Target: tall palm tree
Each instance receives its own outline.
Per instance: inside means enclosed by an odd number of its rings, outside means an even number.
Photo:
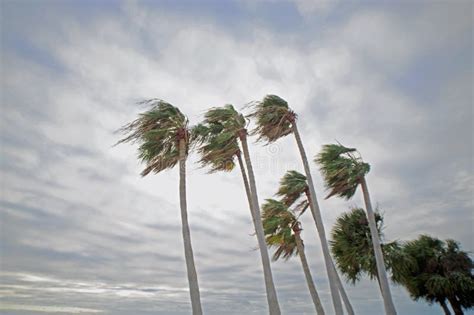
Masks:
[[[324,310],[313,280],[304,250],[303,240],[301,238],[301,224],[298,219],[283,202],[268,198],[262,206],[262,217],[264,230],[266,237],[266,242],[269,247],[277,247],[273,257],[274,262],[282,257],[286,260],[292,256],[298,254],[300,258],[307,283],[316,311],[318,315],[325,315]]]
[[[320,166],[326,185],[330,192],[326,199],[335,195],[349,200],[355,193],[359,185],[361,186],[368,216],[369,226],[376,260],[377,272],[379,278],[384,304],[386,314],[393,315],[397,313],[392,299],[379,237],[374,213],[371,202],[365,175],[369,172],[370,168],[369,164],[363,162],[361,158],[354,155],[357,149],[347,148],[339,144],[330,144],[324,145],[322,150],[315,160]]]
[[[119,132],[126,136],[117,143],[131,142],[139,144],[138,151],[138,157],[145,165],[145,169],[141,172],[141,176],[145,176],[152,172],[158,173],[164,170],[173,168],[179,162],[179,186],[183,241],[192,308],[193,314],[198,315],[202,313],[199,288],[193,253],[187,212],[186,189],[186,160],[190,144],[190,140],[188,126],[188,120],[181,112],[178,108],[164,101],[156,99],[153,99],[142,102],[150,107],[150,109],[140,114],[138,118],[122,127]]]
[[[316,225],[320,240],[329,281],[332,299],[336,315],[341,315],[343,312],[338,290],[344,290],[337,285],[337,273],[331,258],[329,248],[319,207],[308,161],[298,128],[297,123],[297,116],[295,112],[290,109],[287,102],[281,98],[275,95],[266,95],[263,100],[252,104],[252,113],[248,116],[256,119],[256,127],[252,132],[259,135],[258,139],[270,143],[292,133],[294,135],[301,157],[308,183],[311,208],[311,212]]]
[[[289,207],[296,203],[295,210],[299,211],[300,215],[304,213],[308,207],[313,207],[313,204],[310,202],[311,198],[306,176],[294,170],[290,170],[284,175],[280,181],[279,188],[276,195],[280,197],[282,202]],[[353,309],[339,276],[336,270],[336,279],[339,290],[347,311],[349,315],[353,315],[354,313]],[[334,264],[331,258],[331,263],[334,269]]]
[[[402,248],[403,252],[414,260],[415,264],[403,272],[393,274],[395,282],[402,284],[408,291],[414,300],[423,299],[431,303],[435,302],[439,303],[446,315],[450,315],[451,313],[445,302],[449,301],[456,315],[463,315],[463,309],[469,309],[474,307],[474,278],[472,271],[474,265],[468,253],[461,250],[458,243],[453,240],[448,240],[444,241],[427,235],[420,235],[417,239],[406,243]]]
[[[261,220],[255,180],[247,140],[246,120],[244,116],[237,111],[231,104],[221,107],[210,108],[205,114],[204,121],[193,130],[193,136],[199,145],[199,151],[201,155],[201,164],[211,166],[211,171],[229,171],[233,169],[235,165],[234,158],[237,157],[241,171],[254,225],[260,251],[262,262],[268,303],[270,314],[280,315],[280,310],[273,280],[268,252],[265,241],[265,237]],[[239,141],[241,146],[245,161],[247,172],[246,171],[241,156],[239,146]]]
[[[364,210],[360,208],[352,208],[351,211],[342,214],[337,218],[331,233],[332,239],[330,243],[333,255],[339,268],[349,281],[353,283],[360,280],[363,274],[367,274],[370,279],[376,279],[381,287],[378,275],[370,231],[366,214]],[[404,259],[400,253],[401,249],[397,241],[381,244],[386,268],[389,270],[393,269],[397,272],[398,268],[392,268],[393,264],[397,265],[397,261]],[[379,237],[382,238],[383,222],[383,217],[379,211],[375,211],[375,218]],[[407,264],[406,259],[400,265]]]

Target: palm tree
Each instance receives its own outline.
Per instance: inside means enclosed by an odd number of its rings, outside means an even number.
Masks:
[[[353,156],[356,149],[351,148],[347,148],[339,144],[331,144],[329,145],[324,145],[322,150],[315,160],[320,166],[326,185],[330,192],[326,199],[336,195],[349,200],[355,193],[358,186],[361,185],[367,212],[370,231],[376,260],[377,272],[379,278],[384,304],[386,314],[393,315],[397,313],[392,299],[379,237],[375,217],[370,198],[365,176],[369,172],[370,168],[369,164],[363,162],[361,158]]]
[[[158,173],[164,170],[173,168],[179,162],[179,182],[180,204],[182,224],[182,232],[184,245],[185,257],[193,314],[202,314],[198,281],[194,260],[187,214],[186,187],[186,160],[190,144],[190,140],[188,126],[188,120],[177,107],[158,99],[152,99],[142,102],[152,108],[140,114],[138,118],[122,127],[119,132],[126,136],[116,144],[128,142],[139,144],[138,151],[138,157],[145,165],[145,169],[141,172],[141,176],[145,176],[152,172]]]
[[[277,247],[273,257],[274,262],[282,257],[286,260],[292,256],[298,254],[300,258],[309,290],[318,315],[325,315],[324,310],[313,280],[305,254],[303,242],[301,238],[301,224],[295,216],[284,203],[273,199],[267,199],[262,206],[262,217],[264,230],[266,238],[266,242],[269,247]]]
[[[223,107],[210,108],[205,114],[204,122],[194,128],[192,138],[196,140],[199,145],[200,161],[202,165],[211,167],[211,172],[216,171],[229,171],[233,169],[235,165],[234,158],[237,157],[241,171],[257,238],[262,261],[268,303],[270,314],[280,315],[280,310],[272,275],[269,256],[265,241],[265,237],[261,220],[255,180],[247,140],[246,120],[244,116],[235,110],[232,105],[227,105]],[[247,172],[246,172],[239,148],[239,141],[242,148]]]
[[[311,212],[316,225],[320,240],[329,281],[332,299],[336,315],[343,314],[342,305],[339,296],[339,291],[344,289],[337,285],[337,273],[330,256],[330,252],[320,211],[308,161],[297,126],[297,115],[289,107],[287,102],[281,98],[275,95],[266,95],[263,100],[252,104],[252,113],[248,116],[256,119],[256,127],[251,133],[259,135],[258,139],[270,143],[275,141],[289,134],[293,133],[300,153],[308,183],[311,208]]]
[[[360,280],[363,274],[367,274],[370,279],[377,279],[380,286],[370,231],[366,214],[364,210],[360,208],[353,208],[350,212],[344,213],[337,218],[331,234],[332,238],[330,242],[333,255],[339,268],[349,281],[353,283]],[[395,264],[402,259],[399,243],[397,241],[381,244],[385,263],[388,270],[392,269],[392,262]],[[374,213],[376,222],[378,234],[380,238],[382,237],[383,223],[383,217],[378,210]],[[407,265],[406,261],[398,263],[400,266]],[[398,268],[393,268],[396,272]]]
[[[289,170],[282,178],[276,195],[280,197],[282,202],[289,207],[296,203],[295,210],[299,211],[300,215],[304,213],[308,207],[313,207],[313,204],[310,202],[311,198],[306,176],[294,170]],[[348,314],[354,314],[354,312],[339,276],[336,270],[336,279],[340,294],[344,302]],[[331,258],[331,263],[334,269],[335,267]]]
[[[399,273],[394,273],[394,280],[398,283],[402,284],[408,291],[413,299],[417,300],[421,298],[431,303],[435,302],[439,303],[446,315],[450,315],[451,313],[445,302],[449,301],[455,314],[459,315],[463,314],[463,309],[471,309],[474,305],[474,278],[472,271],[474,265],[468,253],[461,250],[458,243],[453,240],[449,240],[443,241],[427,235],[420,235],[418,239],[406,243],[402,248],[403,252],[414,260],[415,264],[409,269]]]

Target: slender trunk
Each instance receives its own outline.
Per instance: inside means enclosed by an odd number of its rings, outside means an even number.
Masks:
[[[463,313],[461,305],[454,295],[453,297],[448,297],[448,300],[450,303],[455,315],[461,315],[465,314]]]
[[[189,284],[193,315],[201,315],[202,313],[199,288],[196,270],[194,260],[190,232],[187,215],[186,188],[186,144],[184,139],[179,139],[179,173],[180,179],[179,186],[180,202],[182,225],[182,230],[187,271],[188,280]]]
[[[348,315],[353,315],[355,314],[351,304],[344,288],[342,282],[332,259],[331,257],[331,260],[332,268],[334,268],[336,275],[337,287],[338,285],[339,292],[345,307]]]
[[[320,299],[318,294],[311,274],[304,250],[304,246],[300,237],[300,233],[298,230],[295,234],[295,239],[297,248],[301,261],[305,276],[310,293],[318,315],[324,315],[325,313]]]
[[[364,199],[368,216],[368,221],[370,229],[371,235],[376,261],[377,270],[378,278],[380,282],[381,291],[383,298],[386,315],[395,315],[396,313],[395,307],[392,298],[389,284],[386,272],[384,260],[380,243],[380,241],[373,210],[367,185],[365,178],[362,178],[361,183]]]
[[[269,313],[272,315],[280,315],[281,313],[271,271],[270,260],[265,240],[264,232],[260,214],[260,207],[258,201],[255,179],[251,162],[247,141],[247,135],[243,131],[240,138],[248,173],[252,204],[254,215],[255,228],[262,261],[266,289],[267,299],[269,307]]]
[[[382,292],[382,287],[378,273],[375,273],[376,278],[379,288],[380,292]]]
[[[446,304],[445,300],[444,299],[442,300],[438,300],[438,302],[441,306],[443,310],[445,315],[451,315],[451,313],[447,305]]]
[[[247,198],[249,205],[249,207],[254,225],[254,227],[256,223],[255,220],[255,214],[252,205],[252,200],[250,188],[246,171],[242,159],[240,152],[237,156],[239,165],[239,167],[240,167],[243,180]]]
[[[328,276],[332,300],[335,312],[336,315],[342,315],[343,311],[341,301],[339,295],[336,277],[338,276],[332,262],[327,241],[320,211],[316,195],[308,162],[301,138],[296,125],[295,121],[292,125],[294,134],[300,153],[304,167],[309,189],[310,199],[310,208],[316,225],[320,240]]]

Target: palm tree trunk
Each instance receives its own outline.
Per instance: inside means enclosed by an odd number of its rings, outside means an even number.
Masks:
[[[281,313],[271,271],[270,261],[266,244],[263,227],[260,214],[260,207],[258,201],[255,179],[249,153],[246,131],[241,133],[240,138],[248,173],[252,204],[254,215],[255,228],[262,261],[267,297],[269,308],[269,313],[272,315],[280,315]]]
[[[332,262],[327,241],[320,211],[313,183],[308,161],[306,155],[299,132],[298,131],[296,121],[292,125],[293,131],[300,153],[304,167],[309,189],[310,199],[310,207],[312,215],[316,225],[320,240],[328,276],[332,300],[335,312],[336,315],[342,315],[343,311],[341,301],[339,295],[336,277],[338,276]]]
[[[247,198],[249,205],[249,207],[254,225],[254,227],[256,223],[255,220],[255,214],[253,210],[252,204],[252,200],[250,188],[246,171],[242,159],[240,152],[237,156],[240,169],[243,180]]]
[[[334,271],[336,275],[336,282],[340,296],[341,296],[343,302],[348,315],[355,315],[354,311],[346,292],[342,282],[336,268],[333,260],[331,256],[330,258],[331,264]],[[309,196],[309,192],[307,192],[306,195],[308,201],[311,209],[313,206],[311,202],[311,197]]]
[[[376,224],[374,212],[373,211],[369,193],[367,184],[365,178],[362,178],[361,183],[364,199],[368,216],[368,221],[375,255],[376,261],[377,271],[384,303],[385,311],[386,315],[396,315],[396,310],[392,298],[389,284],[387,276],[378,232]]]
[[[180,179],[179,186],[180,202],[182,225],[182,230],[187,271],[188,280],[189,284],[193,315],[201,315],[202,313],[199,288],[196,270],[194,260],[190,232],[187,215],[186,188],[186,144],[184,139],[179,139],[179,173]]]
[[[455,315],[462,315],[464,314],[462,310],[461,305],[454,295],[453,297],[448,297],[448,300],[450,303]]]
[[[309,267],[304,250],[304,246],[300,237],[300,231],[295,232],[295,239],[297,248],[301,261],[305,276],[310,293],[318,315],[324,315],[325,313],[320,299],[315,286]]]
[[[446,304],[445,300],[444,299],[442,300],[438,300],[438,302],[441,306],[445,314],[446,315],[451,315],[451,313],[447,305]]]
[[[334,268],[336,275],[337,287],[338,285],[339,292],[345,307],[348,315],[353,315],[355,314],[351,304],[349,300],[345,290],[342,282],[332,259],[331,257],[331,260],[332,268]]]

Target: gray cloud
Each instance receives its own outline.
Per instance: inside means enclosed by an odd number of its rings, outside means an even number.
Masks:
[[[0,118],[0,172],[1,260],[0,310],[26,314],[66,311],[70,313],[101,311],[106,314],[188,314],[190,310],[181,237],[176,169],[142,179],[133,146],[113,146],[119,136],[112,132],[131,119],[142,109],[132,104],[145,97],[159,97],[177,104],[195,124],[206,108],[232,102],[238,107],[271,93],[282,95],[297,112],[309,157],[317,153],[322,144],[336,140],[358,148],[373,167],[368,180],[373,197],[385,212],[388,239],[407,239],[423,233],[458,239],[466,250],[472,250],[473,141],[472,136],[472,69],[464,65],[472,62],[472,4],[461,2],[455,4],[365,5],[356,8],[346,3],[332,4],[297,1],[271,6],[267,3],[233,3],[235,10],[216,18],[213,4],[183,12],[179,8],[128,2],[117,8],[58,5],[44,12],[46,23],[38,23],[38,5],[3,5],[2,24],[9,35],[2,38],[2,114]],[[266,308],[259,256],[239,171],[209,175],[194,164],[197,156],[191,155],[188,165],[188,199],[192,238],[206,314],[263,314]],[[288,168],[302,170],[291,135],[272,146],[251,145],[261,202],[274,194],[279,179]],[[314,313],[298,259],[272,264],[282,310],[287,314]],[[313,221],[307,214],[302,218],[307,255],[327,312],[332,308],[321,253]],[[365,280],[356,286],[346,286],[356,309],[360,314],[380,314],[382,306],[376,284]],[[403,288],[393,287],[399,311],[408,314],[431,314],[439,309],[411,301]],[[320,201],[328,231],[335,218],[350,205],[361,204],[359,196],[349,203],[338,200]],[[222,25],[226,14],[239,16],[237,26]],[[313,166],[319,196],[325,195],[317,167]],[[430,68],[431,78],[420,71]]]

